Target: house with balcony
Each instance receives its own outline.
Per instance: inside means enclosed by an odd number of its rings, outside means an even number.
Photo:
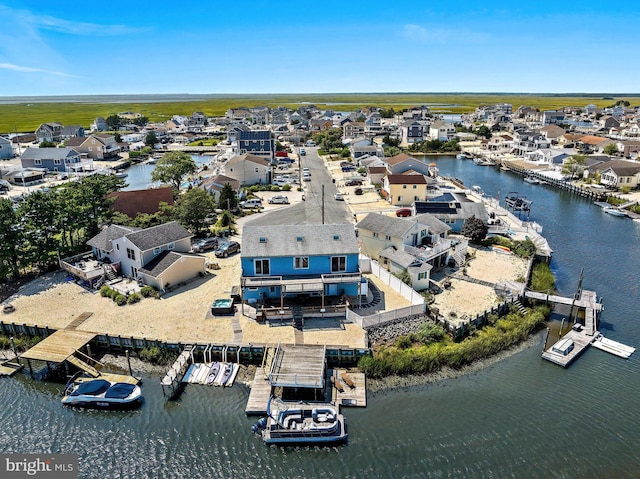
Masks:
[[[39,126],[35,132],[37,140],[40,143],[44,141],[59,143],[62,139],[61,137],[63,128],[62,124],[55,122],[49,123],[44,123]]]
[[[410,145],[414,143],[424,141],[425,137],[425,127],[423,123],[419,121],[415,120],[408,120],[401,124],[401,145],[404,146]]]
[[[388,174],[382,178],[382,193],[392,206],[409,206],[415,201],[424,201],[427,197],[427,180],[423,174]]]
[[[342,126],[343,130],[343,140],[351,140],[365,137],[365,126],[364,122],[348,121]]]
[[[253,130],[245,131],[241,130],[237,132],[237,137],[236,144],[233,149],[235,154],[239,155],[243,155],[247,153],[264,158],[270,162],[274,161],[276,149],[275,144],[275,139],[272,133],[266,130]]]
[[[376,213],[370,213],[356,224],[362,253],[377,261],[386,269],[392,273],[402,273],[406,271],[410,274],[413,288],[419,291],[429,287],[431,269],[440,269],[451,262],[462,265],[465,261],[468,241],[464,239],[449,238],[448,234],[451,228],[433,216],[428,214],[405,218],[399,218]]]
[[[489,218],[488,213],[483,203],[471,200],[464,192],[448,192],[438,196],[430,198],[426,201],[417,201],[412,204],[413,215],[418,215],[427,213],[432,215],[449,226],[454,233],[460,233],[465,220],[473,216],[487,223]]]
[[[565,111],[544,110],[542,114],[542,123],[544,126],[561,124],[565,122]]]
[[[83,160],[79,152],[74,149],[66,147],[62,148],[49,147],[45,148],[34,148],[28,147],[21,156],[21,165],[23,169],[32,168],[42,168],[53,173],[69,173],[81,171],[89,171],[93,169],[93,160]]]
[[[80,153],[93,160],[108,160],[117,159],[121,149],[115,139],[115,136],[103,133],[95,133],[86,138],[82,137],[74,137],[69,139],[67,145]]]
[[[348,224],[328,225],[277,225],[255,226],[248,224],[243,227],[241,259],[241,295],[243,302],[264,307],[273,306],[284,312],[284,308],[304,304],[308,308],[312,306],[326,311],[315,311],[324,314],[330,306],[343,305],[338,313],[345,314],[344,306],[367,292],[367,284],[359,270],[359,247],[353,226]],[[287,309],[287,315],[292,313]]]
[[[88,241],[87,245],[91,247],[93,251],[61,260],[60,266],[90,287],[98,288],[105,283],[117,282],[119,276],[135,279],[140,283],[150,285],[161,291],[204,274],[206,257],[190,253],[192,235],[175,221],[164,224],[144,229],[115,225],[109,225]]]
[[[447,141],[451,140],[455,135],[455,128],[453,124],[442,121],[435,121],[430,125],[429,132],[429,136],[431,140]]]

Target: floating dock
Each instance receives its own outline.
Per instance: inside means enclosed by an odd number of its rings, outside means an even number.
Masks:
[[[623,344],[613,340],[608,339],[601,335],[600,335],[594,339],[592,345],[597,348],[604,351],[626,359],[630,357],[635,351],[635,348]]]

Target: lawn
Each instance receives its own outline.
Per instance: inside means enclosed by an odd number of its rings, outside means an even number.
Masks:
[[[122,111],[134,111],[142,113],[152,121],[165,121],[173,115],[190,115],[195,111],[201,111],[210,116],[222,116],[230,108],[261,106],[297,108],[303,104],[313,104],[321,108],[330,108],[337,111],[348,111],[367,106],[376,106],[398,110],[414,106],[426,105],[436,112],[459,113],[469,112],[484,104],[509,103],[513,105],[514,110],[523,104],[544,110],[572,106],[583,107],[591,103],[601,107],[613,104],[620,99],[625,99],[634,104],[638,103],[638,96],[615,97],[602,95],[538,94],[462,94],[408,93],[347,93],[343,94],[290,94],[222,95],[212,98],[190,101],[123,103],[91,103],[77,102],[0,104],[0,132],[33,132],[42,122],[59,122],[67,126],[79,124],[87,128],[97,116],[107,117]]]

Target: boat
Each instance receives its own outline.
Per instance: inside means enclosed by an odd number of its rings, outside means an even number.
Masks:
[[[218,376],[218,372],[220,372],[220,364],[217,360],[216,362],[212,364],[210,370],[209,368],[209,373],[207,376],[207,384],[211,385],[215,381],[217,376]]]
[[[495,164],[490,160],[486,159],[485,159],[481,157],[475,157],[474,156],[473,161],[476,165],[483,166],[491,166]]]
[[[485,194],[482,189],[479,185],[473,185],[472,187],[472,191],[481,196],[485,196]]]
[[[622,217],[627,216],[627,215],[626,211],[620,209],[615,207],[607,207],[602,209],[604,212],[614,216]]]
[[[141,389],[138,385],[122,382],[114,382],[99,378],[90,379],[82,378],[70,383],[65,389],[62,400],[62,404],[68,406],[101,409],[132,409],[141,405],[143,400]]]
[[[493,251],[500,253],[507,254],[511,254],[511,250],[507,247],[500,245],[493,245],[492,248]]]
[[[456,159],[464,160],[469,159],[473,159],[473,156],[466,153],[460,153],[456,155]]]
[[[524,179],[525,182],[532,184],[540,184],[540,180],[532,176],[525,176]]]
[[[606,208],[611,207],[611,204],[607,202],[595,201],[594,200],[594,205],[595,205],[602,208]]]
[[[274,406],[273,396],[269,401],[267,407],[268,418],[263,418],[251,428],[254,432],[261,433],[263,441],[267,444],[285,445],[314,444],[325,444],[345,442],[348,437],[345,426],[344,416],[337,411],[331,404],[324,404],[288,403],[279,400]]]
[[[233,364],[231,363],[226,363],[224,369],[222,376],[220,380],[220,385],[223,386],[228,382],[233,372]]]

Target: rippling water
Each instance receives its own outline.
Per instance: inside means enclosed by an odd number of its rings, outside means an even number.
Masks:
[[[640,476],[640,426],[638,354],[625,361],[593,348],[566,370],[540,359],[543,338],[540,334],[536,345],[486,369],[460,378],[391,392],[370,394],[367,409],[345,409],[350,443],[341,447],[284,449],[266,446],[249,430],[254,421],[243,414],[249,390],[239,383],[231,389],[189,385],[178,402],[164,402],[158,377],[145,377],[143,388],[147,403],[134,412],[96,412],[65,409],[60,404],[61,385],[35,382],[23,376],[0,380],[1,452],[78,452],[82,478],[270,477],[305,478],[443,478],[447,477],[486,478],[632,478]],[[553,266],[561,292],[573,294],[583,267],[585,288],[596,290],[606,301],[601,328],[608,337],[638,347],[640,335],[636,302],[639,298],[636,274],[640,266],[640,226],[629,220],[608,216],[590,202],[549,187],[524,183],[521,178],[489,167],[479,167],[468,161],[438,158],[441,173],[461,178],[468,186],[477,184],[492,196],[517,191],[533,200],[532,218],[544,226],[544,233],[554,251]]]

